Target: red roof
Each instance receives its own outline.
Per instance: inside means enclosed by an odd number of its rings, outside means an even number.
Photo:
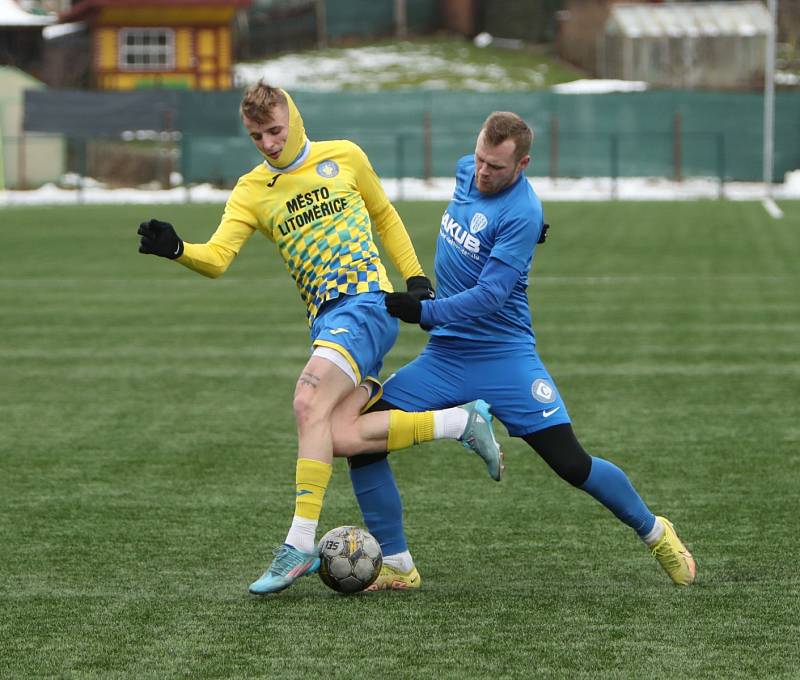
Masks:
[[[104,7],[129,7],[133,8],[156,7],[170,7],[227,6],[235,8],[245,8],[251,4],[251,0],[80,0],[69,10],[58,17],[61,22],[80,21],[87,15]]]

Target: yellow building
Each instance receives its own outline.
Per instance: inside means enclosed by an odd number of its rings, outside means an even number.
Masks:
[[[108,90],[126,90],[149,87],[165,87],[210,90],[232,88],[232,74],[231,23],[236,12],[250,4],[250,0],[81,0],[60,18],[62,22],[86,22],[89,26],[92,37],[94,82],[97,88]]]

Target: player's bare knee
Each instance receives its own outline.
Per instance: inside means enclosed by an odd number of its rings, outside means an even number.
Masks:
[[[295,395],[293,402],[293,409],[297,425],[299,430],[311,427],[329,418],[329,410],[311,395],[302,392]]]

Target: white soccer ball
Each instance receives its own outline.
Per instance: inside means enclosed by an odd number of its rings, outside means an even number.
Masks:
[[[382,564],[382,553],[377,540],[366,530],[353,526],[342,526],[327,532],[318,543],[320,562],[319,574],[322,581],[333,590],[344,593],[352,593],[364,590],[375,581],[379,574]]]

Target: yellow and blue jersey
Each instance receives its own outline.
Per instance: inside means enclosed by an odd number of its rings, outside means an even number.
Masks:
[[[275,244],[306,305],[310,324],[323,304],[340,296],[379,291],[392,292],[392,287],[371,233],[374,225],[389,256],[405,279],[423,274],[407,233],[364,152],[351,141],[308,142],[306,151],[293,166],[280,170],[263,163],[241,177],[228,200],[219,226],[207,244],[184,244],[184,254],[177,260],[191,269],[209,276],[220,276],[253,233],[260,231]]]

